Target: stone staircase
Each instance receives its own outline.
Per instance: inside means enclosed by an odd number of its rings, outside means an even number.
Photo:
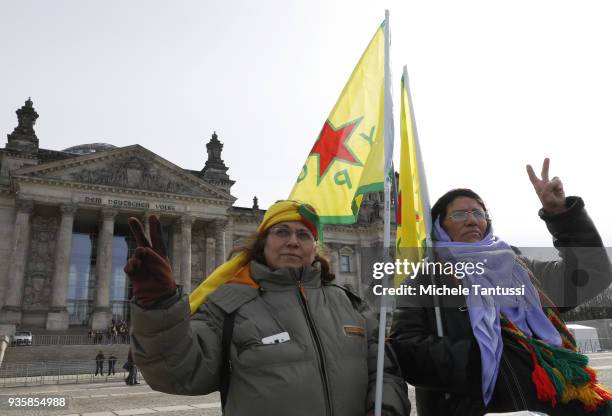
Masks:
[[[112,339],[105,336],[100,343],[91,344],[92,340],[87,334],[87,328],[71,328],[63,331],[48,331],[41,329],[32,330],[34,337],[34,346],[8,346],[5,351],[3,359],[0,365],[0,388],[5,387],[34,384],[73,383],[93,382],[99,379],[93,375],[96,367],[95,358],[100,350],[105,356],[104,365],[105,377],[98,380],[103,381],[123,380],[125,373],[122,366],[126,361],[130,345],[125,343],[118,343]],[[112,354],[117,358],[115,369],[116,376],[106,376],[108,369],[108,357]]]
[[[118,359],[117,363],[119,367],[126,361],[129,348],[129,344],[97,344],[95,345],[60,345],[38,346],[11,346],[7,348],[2,364],[56,362],[77,362],[90,363],[95,368],[94,358],[100,350],[107,358],[112,352]]]

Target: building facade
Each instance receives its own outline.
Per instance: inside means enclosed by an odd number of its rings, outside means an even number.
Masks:
[[[45,328],[49,330],[63,330],[73,325],[105,330],[113,319],[129,319],[128,301],[131,289],[122,267],[136,245],[129,233],[127,218],[134,216],[144,219],[150,214],[157,214],[161,220],[175,278],[187,291],[195,287],[217,266],[223,262],[230,250],[254,232],[265,211],[259,208],[255,197],[252,207],[237,207],[230,190],[234,182],[227,173],[228,169],[221,157],[223,146],[215,132],[206,145],[207,157],[201,170],[184,169],[139,145],[120,147],[99,143],[75,146],[59,152],[41,148],[33,126],[39,116],[29,98],[17,112],[18,122],[0,153],[0,316],[0,324],[26,328]],[[367,195],[361,208],[359,222],[349,226],[326,226],[325,231],[326,248],[337,276],[337,283],[347,285],[364,295],[371,278],[369,274],[376,249],[382,247],[382,202],[380,194]]]

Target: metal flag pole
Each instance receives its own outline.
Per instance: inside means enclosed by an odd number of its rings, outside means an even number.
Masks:
[[[384,65],[385,63],[384,80],[384,133],[383,133],[385,149],[384,180],[384,217],[383,240],[383,260],[388,261],[390,257],[390,185],[389,173],[392,167],[393,142],[394,138],[391,87],[390,64],[389,50],[390,45],[389,16],[389,11],[385,9],[385,21],[384,26],[385,48]],[[387,312],[386,297],[384,294],[380,300],[379,330],[378,339],[377,369],[375,391],[375,416],[381,416],[382,406],[382,393],[384,370],[384,360],[386,329],[386,316]],[[385,273],[382,283],[384,290],[387,286],[389,276]]]

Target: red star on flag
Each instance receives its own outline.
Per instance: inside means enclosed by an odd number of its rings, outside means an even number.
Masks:
[[[396,213],[396,223],[398,226],[402,225],[402,217],[401,213],[402,207],[402,191],[398,192],[397,202]],[[415,218],[417,224],[421,219],[419,212],[415,212]]]
[[[335,159],[351,163],[360,163],[353,155],[346,146],[346,142],[357,124],[357,120],[349,123],[337,129],[336,130],[327,119],[321,131],[321,132],[309,155],[319,155],[319,178],[321,178]]]
[[[399,227],[402,223],[401,219],[402,219],[401,213],[402,205],[402,195],[401,190],[398,194],[396,210],[396,223]]]

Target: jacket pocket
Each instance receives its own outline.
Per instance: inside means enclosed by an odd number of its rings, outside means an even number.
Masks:
[[[272,366],[290,362],[300,361],[304,359],[304,351],[293,338],[292,332],[284,329],[273,321],[267,322],[263,325],[250,319],[241,319],[234,328],[233,343],[235,350],[235,355],[233,358],[236,364],[246,367],[251,367]],[[285,332],[288,333],[289,340],[275,343],[263,343],[264,338],[275,336]]]
[[[305,360],[305,353],[295,340],[290,340],[285,342],[272,344],[254,343],[244,348],[236,358],[237,364],[246,368],[250,367],[254,368],[284,366],[289,363],[293,363]]]

